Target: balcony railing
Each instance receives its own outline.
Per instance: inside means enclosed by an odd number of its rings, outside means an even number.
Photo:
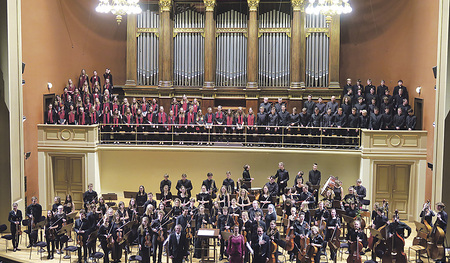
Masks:
[[[99,134],[100,144],[136,144],[151,145],[155,144],[166,145],[204,145],[227,146],[250,146],[273,147],[337,148],[348,149],[359,149],[361,144],[361,129],[355,128],[315,127],[271,126],[203,125],[153,124],[99,124]]]

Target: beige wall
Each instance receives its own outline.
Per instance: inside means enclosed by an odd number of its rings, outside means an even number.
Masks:
[[[226,171],[231,171],[233,180],[242,176],[243,164],[251,165],[250,175],[256,179],[251,187],[260,187],[267,182],[267,177],[275,174],[278,167],[278,162],[282,161],[290,174],[289,186],[293,186],[293,181],[298,171],[303,170],[308,178],[307,174],[313,163],[317,162],[322,173],[322,183],[326,181],[329,175],[338,176],[344,183],[344,188],[354,184],[360,173],[360,152],[340,153],[335,153],[324,151],[306,151],[243,149],[236,150],[204,149],[178,149],[174,147],[165,149],[161,148],[157,149],[141,148],[99,146],[98,152],[99,160],[99,168],[101,180],[101,193],[113,192],[123,197],[123,191],[137,191],[140,184],[145,186],[147,192],[159,192],[159,184],[163,177],[164,173],[168,173],[174,188],[177,180],[181,178],[181,173],[186,173],[193,184],[193,193],[200,192],[201,183],[206,177],[206,172],[213,172],[217,187],[221,187]]]

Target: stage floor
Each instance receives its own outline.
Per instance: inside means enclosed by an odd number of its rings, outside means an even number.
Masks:
[[[20,251],[13,252],[11,242],[4,239],[0,239],[0,257],[3,262],[36,262],[40,261],[39,254],[36,253],[36,248],[34,248],[30,260],[30,249],[26,248],[26,238],[25,233],[19,246]],[[410,237],[406,239],[405,252],[408,257],[408,248],[412,246],[412,242],[416,234],[414,224],[409,224],[413,230]],[[55,253],[53,260],[47,260],[47,252],[42,252],[42,261],[55,262],[59,262],[59,255]],[[289,257],[286,252],[282,249],[279,250],[284,254],[281,256],[279,256],[279,261],[284,262],[289,261]],[[61,259],[61,262],[77,262],[78,257],[76,252],[72,254],[72,259]],[[345,253],[345,249],[341,260],[341,255],[342,254],[338,253],[338,262],[345,263],[347,258],[348,254]],[[362,256],[362,260],[363,262],[371,259],[371,251]],[[132,248],[132,253],[128,256],[137,254],[138,250],[137,245]],[[407,258],[412,261],[415,260],[415,252],[411,250],[410,257]],[[327,258],[324,256],[321,257],[321,262],[327,262]],[[163,256],[162,262],[167,263],[167,259],[166,256]],[[125,255],[123,255],[121,261],[121,262],[125,262]],[[199,262],[199,260],[192,258],[192,262]],[[6,253],[6,242],[8,242],[8,250]],[[229,262],[225,259],[219,262]],[[422,260],[426,261],[426,258],[423,257]],[[74,245],[74,243],[69,243],[69,245]],[[102,251],[101,249],[97,249],[97,251]],[[327,252],[329,256],[329,252],[327,248]],[[99,262],[103,262],[102,258]],[[328,259],[328,262],[333,262]],[[219,248],[217,246],[217,251]]]

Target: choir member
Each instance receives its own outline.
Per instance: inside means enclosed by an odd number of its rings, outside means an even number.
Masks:
[[[238,141],[243,141],[244,139],[242,134],[244,133],[244,126],[246,123],[247,122],[246,117],[243,111],[243,109],[242,107],[238,107],[238,109],[235,115],[236,132]]]
[[[276,136],[273,136],[279,133],[277,132],[279,131],[277,126],[279,125],[279,116],[276,112],[276,110],[273,106],[267,118],[267,124],[269,127],[269,133],[272,134],[272,138],[268,139],[270,140],[268,141],[272,143],[272,146],[277,140]]]
[[[382,118],[383,125],[382,130],[389,130],[393,128],[393,117],[389,107],[386,107],[384,112]]]
[[[217,141],[220,137],[220,136],[223,132],[223,126],[225,119],[225,115],[222,110],[222,106],[220,104],[217,108],[217,110],[214,116],[214,122],[216,126],[215,129],[215,133],[219,134],[216,139]]]
[[[406,125],[406,117],[403,113],[402,108],[398,108],[397,110],[397,114],[393,117],[393,126],[395,130],[401,130],[405,129]]]
[[[19,235],[18,231],[21,226],[22,220],[23,219],[22,215],[22,211],[18,209],[18,204],[13,202],[12,207],[13,205],[13,210],[9,212],[8,219],[10,223],[10,229],[12,238],[13,250],[15,252],[17,251],[19,243]]]
[[[34,245],[37,241],[38,235],[38,230],[34,229],[35,225],[41,221],[42,213],[42,207],[39,203],[38,205],[38,200],[36,197],[32,197],[31,200],[32,203],[28,206],[26,210],[26,214],[29,219],[28,231],[29,237],[29,245],[26,247],[29,248]]]
[[[266,96],[264,99],[263,97],[263,101],[260,105],[260,109],[262,107],[264,108],[264,112],[268,113],[270,112],[272,107],[270,102],[269,101],[269,100]]]
[[[285,107],[285,103],[282,102],[282,98],[278,98],[277,102],[274,106],[275,108],[277,113],[281,112],[282,110],[282,106],[284,105]]]
[[[326,110],[331,109],[332,114],[335,114],[337,112],[339,104],[336,102],[336,98],[333,94],[333,96],[331,96],[331,100],[328,102],[327,103],[325,108]]]
[[[197,145],[201,145],[203,144],[202,142],[206,140],[206,136],[204,136],[205,126],[205,122],[203,114],[201,109],[198,109],[197,113],[196,114],[196,121],[195,132],[197,133],[196,137],[197,143]]]
[[[288,111],[287,112],[286,107],[284,104],[281,106],[281,110],[278,112],[279,122],[279,126],[283,126],[281,127],[280,128],[280,132],[283,134],[287,134],[287,128],[290,124],[290,115]],[[281,132],[281,130],[282,128],[284,132]]]
[[[266,127],[268,122],[268,113],[266,112],[264,107],[260,107],[257,116],[256,124],[258,128],[258,140],[261,144],[262,141],[263,143],[265,139],[264,134],[266,134],[270,128]]]
[[[285,171],[284,163],[283,162],[279,162],[278,167],[279,168],[274,176],[275,179],[277,179],[278,189],[279,190],[277,194],[278,195],[282,195],[283,193],[283,189],[287,187],[287,183],[289,180],[289,173],[286,169]]]
[[[320,114],[321,114],[325,113],[326,109],[325,110],[326,105],[327,104],[323,103],[323,99],[322,97],[318,97],[318,101],[315,105],[315,107],[319,109]]]
[[[247,140],[247,141],[252,142],[256,141],[255,140],[253,136],[254,136],[255,131],[256,127],[255,127],[257,120],[257,118],[254,113],[252,108],[250,108],[248,109],[247,122],[247,133],[249,136]]]
[[[417,119],[417,118],[414,114],[413,108],[408,110],[408,115],[406,117],[406,129],[410,131],[416,129]]]
[[[225,124],[224,131],[227,134],[225,140],[226,138],[227,143],[233,140],[233,135],[232,137],[233,132],[235,129],[234,124],[235,126],[235,119],[231,109],[228,109],[225,119]]]
[[[315,110],[315,107],[316,109],[315,103],[312,99],[312,95],[310,93],[307,98],[307,101],[304,102],[304,107],[306,108],[307,112],[308,115],[311,116]]]
[[[48,109],[44,115],[44,124],[57,124],[58,120],[57,112],[54,110],[53,105],[54,104],[49,104],[48,107]]]

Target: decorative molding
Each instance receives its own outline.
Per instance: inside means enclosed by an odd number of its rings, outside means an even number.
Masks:
[[[248,29],[246,28],[217,28],[216,31],[216,37],[223,33],[241,33],[245,36],[243,37],[248,37]]]
[[[306,3],[304,0],[291,0],[291,4],[293,8],[293,11],[299,11],[304,12],[305,7]]]
[[[216,1],[214,0],[204,0],[204,2],[205,8],[207,12],[214,12],[215,4],[216,6]]]
[[[259,4],[259,0],[247,0],[248,5],[249,7],[249,11],[253,11],[256,12],[258,8]]]
[[[272,33],[286,33],[286,34],[290,39],[291,35],[291,28],[259,28],[258,31],[258,38],[262,36],[263,34]]]
[[[330,32],[329,28],[306,28],[306,37],[308,37],[313,33],[326,33],[324,34],[328,37],[330,37]]]
[[[156,35],[156,37],[159,37],[159,29],[157,28],[137,28],[137,29],[136,33],[137,31],[136,37],[138,37],[143,33],[152,33]]]
[[[173,28],[173,37],[175,38],[178,33],[200,33],[204,38],[205,36],[205,32],[204,28]]]
[[[170,12],[172,7],[172,0],[159,0],[160,11],[163,12]]]

